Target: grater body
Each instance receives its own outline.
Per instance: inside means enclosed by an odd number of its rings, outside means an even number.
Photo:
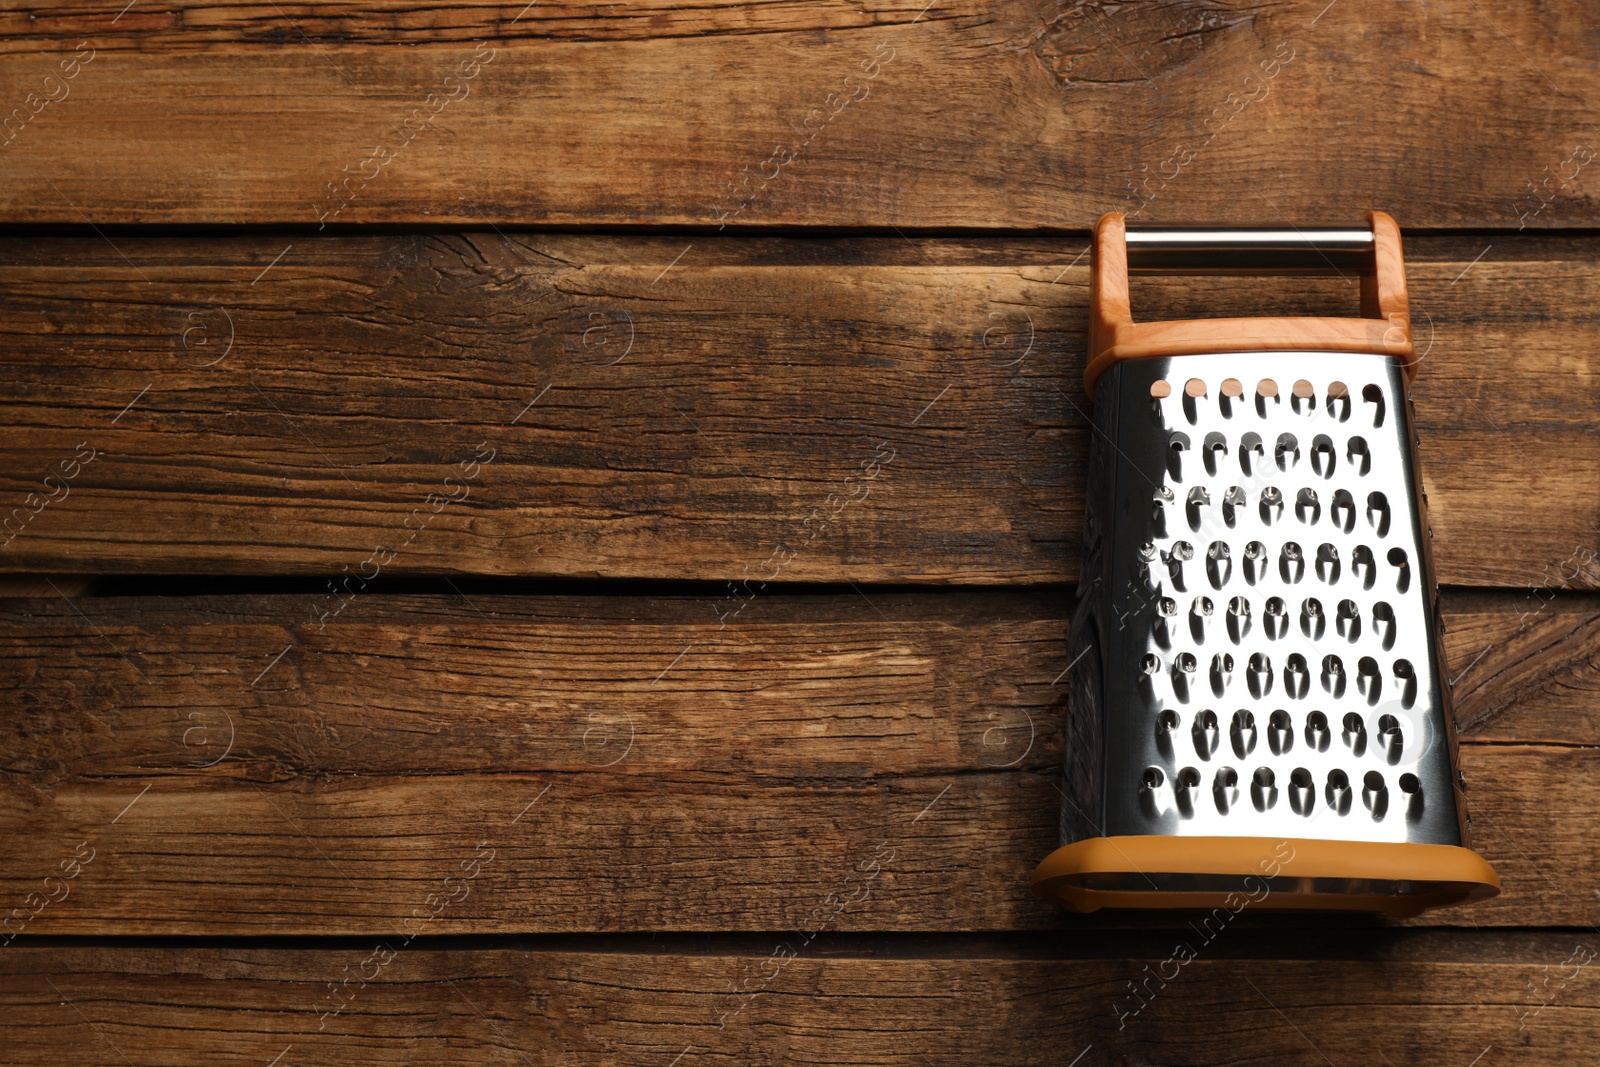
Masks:
[[[1107,369],[1097,388],[1080,600],[1073,619],[1063,844],[1098,836],[1161,835],[1464,845],[1466,838],[1453,722],[1440,652],[1439,612],[1405,376],[1398,361],[1376,354],[1304,351],[1200,354],[1126,361]]]

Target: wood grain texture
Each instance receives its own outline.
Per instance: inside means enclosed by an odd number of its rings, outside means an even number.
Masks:
[[[530,951],[412,947],[390,953],[369,944],[334,949],[13,947],[0,954],[0,1007],[5,1011],[8,1063],[57,1064],[63,1044],[76,1048],[73,1063],[138,1066],[183,1062],[337,1064],[361,1060],[400,1064],[582,1064],[647,1063],[924,1065],[928,1063],[1313,1065],[1384,1062],[1400,1067],[1526,1064],[1564,1065],[1596,1039],[1597,986],[1580,962],[1600,951],[1592,932],[1397,947],[1358,934],[1336,958],[1297,959],[1303,941],[1277,936],[1266,952],[1243,931],[1224,930],[1209,944],[1189,928],[1143,957],[1086,959],[925,951],[899,958],[777,941],[678,954],[638,947]],[[1181,941],[1199,956],[1179,965],[1172,954]]]
[[[9,222],[265,222],[315,226],[343,201],[336,222],[496,224],[1085,228],[1103,211],[1123,208],[1160,221],[1326,221],[1377,205],[1410,227],[1592,227],[1599,217],[1592,189],[1596,44],[1578,4],[1483,10],[1475,3],[1375,8],[1308,0],[1257,5],[1171,2],[1063,7],[1049,0],[956,0],[882,7],[774,2],[677,7],[657,2],[624,11],[575,3],[493,6],[212,4],[182,11],[98,2],[64,11],[16,10],[1,24],[0,99],[13,115],[0,217]],[[93,55],[70,80],[47,81],[83,42]],[[468,82],[445,82],[476,54],[491,56]]]
[[[67,895],[11,934],[360,934],[782,929],[823,908],[830,930],[1029,930],[1099,922],[1061,917],[1029,894],[1026,877],[1056,840],[1066,626],[1054,594],[872,594],[758,599],[723,627],[707,599],[361,598],[319,632],[302,597],[12,601],[0,606],[0,667],[22,710],[3,719],[0,894],[21,901],[74,855],[93,854]],[[1418,921],[1489,926],[1594,924],[1600,865],[1589,842],[1600,801],[1600,766],[1575,707],[1594,703],[1594,607],[1555,602],[1538,621],[1544,640],[1495,644],[1479,658],[1462,717],[1486,716],[1493,738],[1464,737],[1462,760],[1479,848],[1497,866],[1506,890],[1498,900]],[[1503,606],[1446,619],[1462,635],[1505,630],[1515,616]],[[1519,712],[1492,717],[1510,686]]]
[[[1002,584],[1070,581],[1076,573],[1090,407],[1081,390],[1087,274],[1078,241],[726,240],[488,234],[336,238],[13,238],[0,245],[5,424],[0,496],[11,519],[0,563],[13,572],[344,574],[453,574]],[[1415,394],[1441,581],[1447,584],[1527,586],[1566,570],[1568,587],[1600,586],[1600,396],[1589,354],[1600,340],[1600,246],[1591,241],[1498,241],[1490,253],[1469,239],[1415,240],[1408,250],[1418,344],[1425,352]],[[1137,279],[1138,317],[1204,315],[1240,298],[1206,279]],[[1350,313],[1356,295],[1334,285],[1256,287],[1249,310]],[[45,502],[42,479],[69,463],[82,470]]]

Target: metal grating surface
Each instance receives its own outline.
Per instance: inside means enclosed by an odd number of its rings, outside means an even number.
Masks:
[[[1426,578],[1422,521],[1402,372],[1383,357],[1326,353],[1191,355],[1122,364],[1116,387],[1108,606],[1100,620],[1106,651],[1106,832],[1309,837],[1372,841],[1459,842],[1451,728],[1437,654],[1433,588]]]

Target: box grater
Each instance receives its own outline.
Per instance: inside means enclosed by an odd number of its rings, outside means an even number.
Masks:
[[[1083,912],[1105,907],[1272,907],[1368,910],[1402,916],[1499,892],[1493,868],[1468,847],[1454,730],[1441,652],[1439,611],[1407,384],[1416,367],[1398,228],[1387,214],[1372,212],[1367,230],[1127,230],[1120,213],[1100,219],[1093,244],[1087,389],[1095,401],[1080,597],[1072,619],[1062,843],[1034,872],[1035,891]],[[1362,318],[1246,318],[1134,323],[1129,304],[1129,268],[1170,273],[1359,273]]]

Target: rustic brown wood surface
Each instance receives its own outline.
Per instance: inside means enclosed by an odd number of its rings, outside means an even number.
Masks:
[[[804,945],[794,934],[682,949],[632,942],[439,949],[358,941],[338,948],[12,948],[0,954],[0,992],[10,1063],[48,1063],[69,1045],[76,1064],[280,1063],[575,1064],[981,1063],[1040,1065],[1174,1063],[1465,1065],[1572,1064],[1571,1052],[1592,1040],[1600,998],[1583,962],[1600,950],[1595,934],[1431,935],[1413,939],[1348,930],[1336,946],[1308,937],[1310,959],[1283,956],[1280,936],[1225,929],[1206,939],[1193,928],[1096,947],[1133,958],[1085,958],[1081,945],[1019,946],[947,939],[944,950],[892,941],[887,947],[823,938]],[[1178,943],[1199,955],[1178,963]]]
[[[214,4],[182,9],[109,1],[58,10],[18,9],[4,19],[0,98],[12,110],[0,219],[35,222],[460,223],[610,225],[1086,228],[1099,213],[1127,206],[1149,220],[1312,221],[1379,205],[1410,227],[1594,226],[1600,218],[1586,166],[1595,158],[1592,101],[1600,87],[1589,15],[1579,4],[1375,6],[1308,0],[1254,6],[1177,3],[1059,5],[1048,0],[953,0],[882,7],[794,3],[604,6],[577,3],[485,5]]]
[[[1600,851],[1600,239],[1595,177],[1600,40],[1583,5],[1051,2],[635,4],[88,1],[0,10],[0,353],[0,1062],[8,1064],[918,1064],[1368,1064],[1480,1067],[1588,1062],[1600,1038]],[[1402,226],[1420,367],[1414,397],[1474,842],[1504,882],[1497,899],[1404,921],[1246,910],[1214,941],[1183,914],[1064,915],[1029,894],[1032,866],[1058,842],[1069,612],[1077,570],[1092,407],[1083,389],[1090,224],[1106,210],[1149,224],[1352,225],[1377,207]],[[1136,277],[1134,319],[1356,313],[1354,280]]]
[[[719,598],[358,597],[320,629],[312,614],[323,597],[42,600],[0,604],[0,664],[25,713],[0,721],[6,802],[0,824],[12,860],[0,875],[4,895],[21,899],[81,844],[94,854],[70,896],[29,922],[32,934],[336,934],[445,933],[780,929],[794,925],[868,871],[878,891],[829,917],[830,929],[920,931],[1049,928],[1065,921],[1027,891],[1027,875],[1055,842],[1065,666],[1063,595],[1028,593],[871,594],[756,598],[723,622]],[[1592,829],[1600,815],[1600,763],[1592,746],[1600,604],[1567,592],[1544,604],[1498,596],[1446,617],[1462,695],[1463,763],[1478,843],[1506,884],[1496,901],[1422,918],[1420,924],[1588,926],[1600,920]],[[435,916],[428,909],[476,865],[472,890]],[[302,903],[286,909],[280,887],[295,886]]]
[[[8,240],[0,244],[7,442],[0,492],[11,518],[0,560],[8,570],[115,572],[357,575],[379,583],[404,573],[1014,584],[1075,578],[1089,428],[1082,382],[1087,274],[1080,241],[686,240],[483,233],[417,237]],[[1445,584],[1541,586],[1595,540],[1600,521],[1600,398],[1591,354],[1600,341],[1600,242],[1422,238],[1410,242],[1410,279],[1422,362],[1415,395],[1440,578]],[[1150,317],[1204,314],[1241,296],[1202,279],[1138,279],[1134,311]],[[1267,313],[1294,305],[1351,314],[1356,295],[1338,283],[1277,287],[1249,303]],[[82,468],[59,499],[43,504],[41,479],[65,461]],[[1600,585],[1600,569],[1585,564],[1566,583]]]

